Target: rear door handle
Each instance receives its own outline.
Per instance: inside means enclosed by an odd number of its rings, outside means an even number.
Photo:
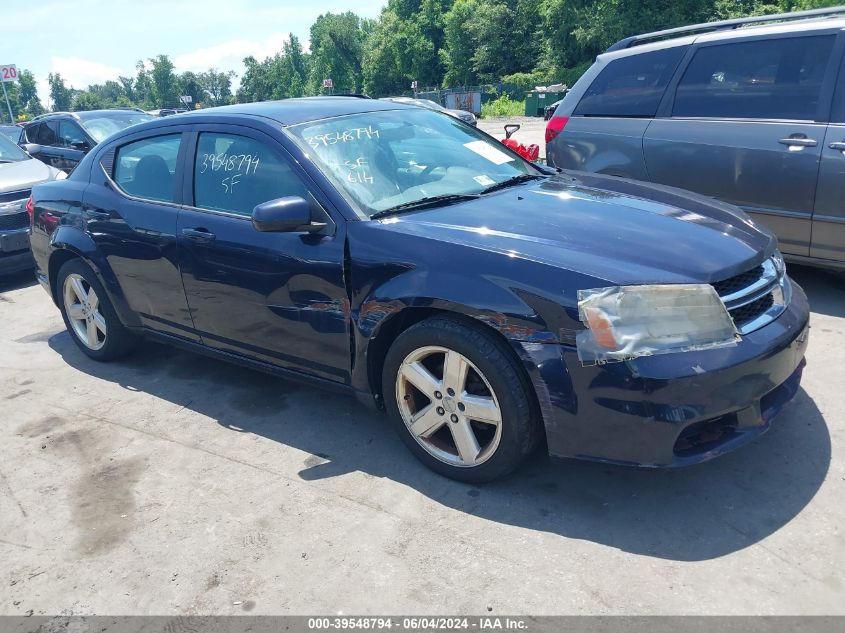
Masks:
[[[211,241],[215,239],[216,235],[203,228],[194,229],[186,228],[181,231],[183,236],[189,239],[197,241]]]
[[[790,137],[786,138],[778,139],[778,143],[789,146],[802,147],[814,147],[818,145],[817,140],[811,139],[804,137]]]
[[[841,151],[845,152],[845,142],[833,142],[829,144],[829,148],[832,149]]]

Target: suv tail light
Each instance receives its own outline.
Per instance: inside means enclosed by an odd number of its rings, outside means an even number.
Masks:
[[[34,204],[32,196],[30,196],[25,205],[25,208],[29,216],[30,224],[34,224]]]
[[[548,122],[545,132],[545,139],[546,143],[550,142],[562,132],[568,122],[569,117],[563,116],[553,116]]]

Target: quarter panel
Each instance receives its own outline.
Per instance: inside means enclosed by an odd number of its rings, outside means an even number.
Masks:
[[[648,119],[613,117],[589,117],[578,116],[570,118],[564,130],[546,146],[549,163],[561,168],[593,172],[626,177],[642,180],[648,179],[643,158],[642,139],[648,125]]]

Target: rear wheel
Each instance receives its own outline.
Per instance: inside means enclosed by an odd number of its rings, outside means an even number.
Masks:
[[[113,360],[126,354],[134,344],[135,338],[121,323],[102,286],[89,266],[79,259],[72,259],[62,266],[57,276],[59,295],[59,306],[67,328],[78,347],[87,355],[95,360],[106,361]]]
[[[388,411],[406,445],[426,465],[445,476],[467,482],[488,481],[509,473],[539,444],[541,429],[527,382],[507,349],[495,336],[479,327],[451,317],[434,317],[412,327],[397,338],[387,355],[383,375],[383,393]]]

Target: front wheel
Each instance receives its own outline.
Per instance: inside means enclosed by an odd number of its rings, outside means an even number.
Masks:
[[[388,352],[382,378],[384,399],[389,413],[403,441],[420,460],[432,469],[450,478],[473,483],[493,480],[512,471],[538,446],[542,431],[528,382],[505,346],[494,334],[460,319],[438,316],[418,323],[399,336]]]

